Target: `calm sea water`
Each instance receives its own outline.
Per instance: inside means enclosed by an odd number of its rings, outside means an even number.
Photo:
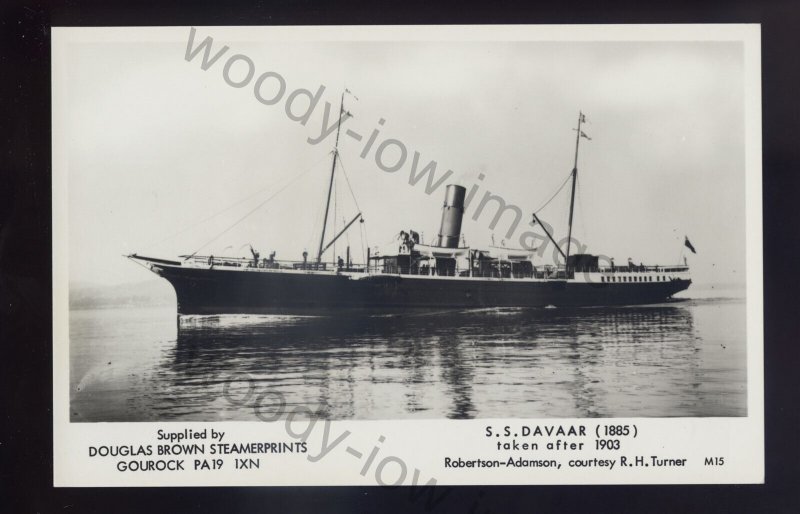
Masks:
[[[500,309],[448,311],[415,315],[356,317],[223,316],[187,317],[177,326],[175,308],[74,310],[70,312],[71,420],[78,421],[258,420],[254,404],[260,395],[262,412],[272,412],[279,400],[289,406],[305,406],[330,419],[475,418],[738,416],[746,416],[745,300],[710,297],[645,307],[577,309]]]

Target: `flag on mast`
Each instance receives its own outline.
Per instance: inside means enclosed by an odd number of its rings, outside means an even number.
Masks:
[[[591,138],[582,131],[580,132],[580,136],[586,138],[587,140],[591,140]]]
[[[586,121],[585,114],[581,113],[580,114],[580,119],[581,123],[586,123]]]
[[[694,254],[696,254],[697,253],[694,247],[689,240],[687,236],[685,236],[685,246]]]

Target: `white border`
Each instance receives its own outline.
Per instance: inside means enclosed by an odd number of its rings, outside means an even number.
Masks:
[[[207,27],[203,29],[226,41],[318,41],[333,40],[366,41],[500,41],[740,41],[744,43],[746,146],[747,340],[747,418],[656,418],[576,420],[344,421],[326,423],[332,438],[348,430],[347,444],[366,453],[378,447],[377,464],[386,456],[401,456],[408,468],[407,485],[415,468],[420,470],[419,481],[425,483],[434,476],[438,484],[525,484],[764,483],[763,367],[763,265],[762,261],[760,29],[759,25],[668,25],[540,26],[518,25],[510,26],[379,26],[293,27]],[[237,442],[273,440],[292,441],[286,434],[286,427],[302,433],[305,422],[285,423],[230,422],[216,423],[69,423],[68,201],[69,157],[66,151],[65,50],[68,45],[80,42],[186,41],[188,27],[106,28],[52,28],[53,224],[53,372],[54,486],[291,485],[376,485],[375,464],[362,475],[362,464],[339,447],[318,462],[311,463],[301,454],[266,455],[258,472],[198,471],[175,473],[118,473],[109,460],[88,459],[87,445],[155,443],[156,430],[217,428]],[[444,469],[442,457],[499,458],[503,455],[491,451],[484,436],[485,426],[582,424],[591,427],[604,422],[635,425],[641,437],[630,441],[626,454],[647,456],[690,457],[696,461],[684,468],[593,470],[570,470]],[[726,466],[710,468],[699,462],[702,455],[725,455]],[[308,438],[309,452],[314,454],[321,443],[322,425]]]

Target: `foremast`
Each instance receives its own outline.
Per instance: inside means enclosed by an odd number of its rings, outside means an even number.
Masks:
[[[317,252],[317,267],[322,261],[322,254],[329,248],[325,244],[325,230],[328,224],[328,215],[331,205],[331,193],[333,190],[333,181],[336,174],[336,161],[339,157],[339,134],[342,129],[342,125],[345,116],[349,117],[353,115],[344,110],[344,94],[347,90],[342,93],[342,99],[339,105],[339,122],[336,127],[336,142],[333,147],[333,159],[331,159],[331,177],[328,186],[328,195],[325,204],[325,215],[322,219],[322,232],[319,237],[319,249]],[[339,237],[337,236],[334,241]]]
[[[573,222],[574,207],[576,187],[578,168],[577,168],[579,148],[580,138],[583,137],[591,139],[581,131],[581,125],[586,121],[583,113],[579,110],[579,116],[576,131],[576,141],[574,162],[574,166],[572,172],[572,178],[570,204],[568,223],[568,232],[567,245],[565,257],[565,270],[566,278],[569,278],[570,271],[569,268],[569,259],[572,239],[571,237]]]

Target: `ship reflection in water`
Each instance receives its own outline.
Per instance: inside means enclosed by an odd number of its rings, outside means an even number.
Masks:
[[[179,328],[160,311],[150,314],[160,321],[148,324],[98,319],[97,312],[113,319],[115,311],[84,311],[73,317],[72,421],[229,420],[259,420],[256,411],[269,418],[284,401],[286,409],[302,406],[327,419],[487,418],[721,416],[746,416],[746,366],[743,300],[692,300],[656,306],[585,309],[496,309],[364,317],[210,316],[183,318]],[[142,342],[115,356],[115,348],[129,344],[132,337]]]

